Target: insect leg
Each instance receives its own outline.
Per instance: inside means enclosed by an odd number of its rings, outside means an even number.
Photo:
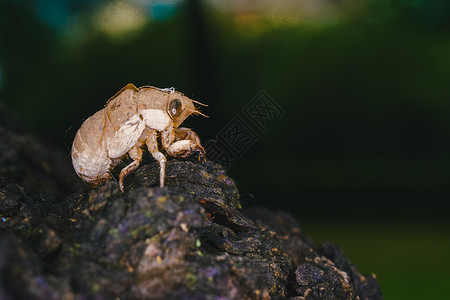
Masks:
[[[164,185],[165,172],[166,158],[158,149],[157,136],[157,131],[151,131],[148,136],[146,143],[148,150],[152,155],[154,159],[158,161],[160,165],[160,187],[163,187]]]
[[[166,151],[172,156],[177,156],[186,157],[196,152],[200,154],[199,158],[202,157],[206,159],[206,154],[204,149],[201,145],[200,140],[198,136],[195,132],[188,128],[178,128],[173,130],[174,134],[174,141]]]
[[[138,168],[139,165],[142,160],[143,150],[139,147],[143,145],[139,145],[137,144],[129,150],[128,153],[131,159],[133,159],[133,162],[121,170],[119,178],[119,185],[122,192],[124,191],[124,186],[123,181],[126,176]]]
[[[172,124],[162,131],[161,132],[161,140],[162,148],[166,150],[169,148],[174,141],[175,137],[173,126]]]

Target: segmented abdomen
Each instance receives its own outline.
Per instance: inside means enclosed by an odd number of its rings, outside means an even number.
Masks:
[[[85,121],[77,132],[72,147],[72,164],[78,176],[88,183],[95,186],[112,177],[109,172],[113,166],[113,162],[108,156],[105,146],[106,140],[104,136],[106,132],[105,123],[105,110],[102,109],[90,117]]]

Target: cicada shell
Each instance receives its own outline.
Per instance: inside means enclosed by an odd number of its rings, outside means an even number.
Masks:
[[[142,160],[143,151],[145,147],[160,164],[160,187],[164,186],[166,156],[162,152],[172,156],[186,156],[196,152],[205,157],[205,152],[196,133],[187,128],[179,128],[182,122],[193,113],[202,115],[195,106],[195,104],[205,105],[187,97],[173,89],[162,89],[150,86],[136,87],[132,84],[128,84],[107,102],[104,108],[85,120],[76,134],[72,147],[72,161],[74,169],[81,179],[95,187],[112,177],[111,170],[128,155],[133,161],[120,171],[119,184],[122,191],[124,190],[123,181],[124,177],[135,170]],[[161,137],[161,147],[158,142],[157,135]]]

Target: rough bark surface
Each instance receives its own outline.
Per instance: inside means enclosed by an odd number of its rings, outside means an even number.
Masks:
[[[375,276],[361,274],[336,246],[328,242],[317,246],[305,235],[291,216],[282,212],[272,212],[260,207],[240,208],[238,189],[220,165],[207,161],[170,159],[167,163],[165,188],[158,188],[159,166],[152,162],[142,166],[125,181],[126,191],[122,194],[116,182],[110,181],[96,189],[81,187],[68,162],[69,157],[54,150],[46,150],[39,141],[19,128],[4,110],[0,111],[0,299],[276,299],[382,299]]]

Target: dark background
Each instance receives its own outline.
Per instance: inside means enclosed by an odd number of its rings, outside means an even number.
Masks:
[[[362,272],[377,274],[385,299],[441,299],[450,294],[450,227],[448,216],[450,189],[450,3],[443,0],[417,1],[320,1],[321,5],[307,5],[318,1],[286,1],[287,5],[236,4],[240,1],[209,1],[11,1],[0,2],[0,100],[31,131],[49,145],[56,145],[68,152],[74,135],[84,119],[103,107],[106,101],[129,82],[139,86],[174,87],[188,96],[210,106],[201,110],[211,118],[192,117],[183,125],[193,128],[204,141],[214,140],[234,117],[242,116],[244,107],[262,90],[285,111],[282,116],[267,122],[264,133],[230,166],[229,171],[238,184],[244,205],[264,205],[271,209],[287,210],[299,220],[301,227],[316,241],[331,240],[340,245],[348,257],[357,264]]]

